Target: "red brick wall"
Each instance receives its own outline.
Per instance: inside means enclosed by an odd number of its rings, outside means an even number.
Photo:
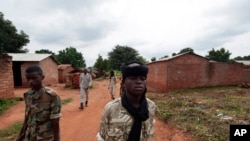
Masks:
[[[243,74],[244,82],[250,83],[250,66],[244,66],[244,73]]]
[[[25,87],[29,87],[28,83],[25,77],[25,71],[28,66],[33,65],[39,65],[43,70],[45,77],[43,81],[43,83],[45,86],[49,86],[55,84],[59,83],[58,82],[58,66],[54,60],[51,58],[49,57],[39,62],[33,63],[35,62],[27,62],[23,63],[21,67],[22,77],[22,86]]]
[[[167,60],[163,61],[159,61],[148,64],[149,68],[149,73],[147,81],[147,86],[149,91],[158,92],[165,92],[169,90],[176,89],[188,88],[203,87],[215,86],[226,85],[235,85],[239,84],[243,82],[250,82],[250,69],[246,69],[243,64],[239,63],[228,63],[214,62],[210,62],[205,58],[197,55],[191,54],[184,54],[184,55]]]
[[[59,83],[65,83],[67,78],[66,78],[69,72],[74,70],[74,68],[70,66],[67,66],[69,67],[65,67],[64,69],[58,69],[58,79]]]
[[[43,82],[45,85],[49,85],[58,84],[59,80],[58,82],[58,64],[50,57],[49,57],[45,59],[40,62],[40,65],[43,69],[45,76],[45,78]]]
[[[205,86],[207,82],[207,78],[203,75],[206,73],[206,69],[208,65],[208,60],[204,58],[194,55],[190,54],[186,54],[177,58],[169,60],[169,62],[167,62],[167,83],[166,85],[167,89],[172,89],[189,88]]]
[[[150,65],[148,65],[149,69],[149,72],[147,78],[147,86],[148,90],[153,91],[163,92],[167,90],[166,87],[167,76],[166,69],[166,62],[162,61],[161,62],[157,62]]]
[[[237,63],[226,63],[218,62],[214,62],[209,64],[207,76],[208,78],[208,82],[207,86],[212,86],[229,85],[236,85],[242,83],[244,80],[244,69],[243,64]],[[205,73],[204,75],[206,75]]]
[[[79,87],[79,81],[80,73],[75,73],[72,75],[72,79],[71,82],[72,80],[72,85],[74,89],[78,89]]]
[[[12,57],[4,54],[0,54],[0,98],[9,98],[14,96],[14,82],[13,78],[12,63]]]

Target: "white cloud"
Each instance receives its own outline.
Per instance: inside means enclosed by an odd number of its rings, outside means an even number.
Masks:
[[[192,47],[196,53],[205,56],[213,48],[218,49],[222,47],[226,48],[232,53],[231,57],[250,55],[248,44],[249,35],[250,16],[250,12],[249,8],[250,4],[247,0],[239,0],[235,1],[227,0],[222,0],[218,1],[212,0],[177,0],[173,1],[161,0],[104,0],[79,0],[71,1],[67,0],[63,1],[59,0],[39,0],[35,1],[31,0],[11,0],[0,2],[0,8],[7,19],[11,20],[18,30],[22,30],[30,36],[30,42],[27,47],[31,52],[42,49],[47,49],[56,52],[70,46],[77,48],[77,50],[82,52],[88,66],[93,65],[99,54],[105,58],[107,57],[107,53],[111,51],[117,45],[125,45],[135,48],[141,55],[149,60],[153,57],[159,58],[166,55],[170,56],[175,53],[186,47]]]

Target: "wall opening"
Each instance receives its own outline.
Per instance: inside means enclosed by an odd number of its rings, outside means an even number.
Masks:
[[[21,69],[21,64],[24,62],[13,62],[13,67],[12,65],[14,80],[14,86],[22,86],[22,82]]]

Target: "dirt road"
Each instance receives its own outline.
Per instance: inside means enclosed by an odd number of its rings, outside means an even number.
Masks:
[[[78,109],[79,105],[79,89],[66,89],[61,85],[59,84],[51,86],[51,88],[55,89],[59,94],[62,100],[65,99],[70,98],[74,99],[69,104],[63,105],[62,110],[62,116],[60,120],[61,141],[96,141],[96,135],[98,131],[99,127],[99,123],[104,105],[111,100],[107,87],[108,83],[108,80],[96,81],[94,79],[93,84],[94,88],[90,89],[89,100],[89,106],[84,108],[84,110]],[[154,141],[192,141],[190,135],[184,133],[176,129],[171,129],[164,123],[156,118],[155,128],[155,132]],[[0,129],[6,128],[16,122],[23,121],[24,115],[24,102],[22,101],[8,110],[4,114],[0,116]],[[15,95],[21,97],[22,95],[27,89],[20,88],[15,90]],[[116,97],[119,97],[118,91],[120,86],[118,85],[121,83],[117,83],[117,88]]]

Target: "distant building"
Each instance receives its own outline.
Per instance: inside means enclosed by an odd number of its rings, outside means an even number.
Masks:
[[[250,61],[248,60],[234,60],[239,63],[243,63],[245,65],[250,66]]]
[[[66,78],[67,80],[66,76],[67,78],[68,73],[76,69],[70,64],[61,64],[59,65],[58,66],[58,75],[59,83],[66,83]]]
[[[17,87],[27,87],[29,86],[25,77],[25,69],[29,66],[34,65],[38,65],[43,69],[45,76],[45,77],[43,81],[44,85],[48,85],[57,84],[58,82],[58,66],[59,64],[51,54],[40,54],[22,53],[8,53],[9,56],[12,56],[12,64],[14,80],[14,86]]]

